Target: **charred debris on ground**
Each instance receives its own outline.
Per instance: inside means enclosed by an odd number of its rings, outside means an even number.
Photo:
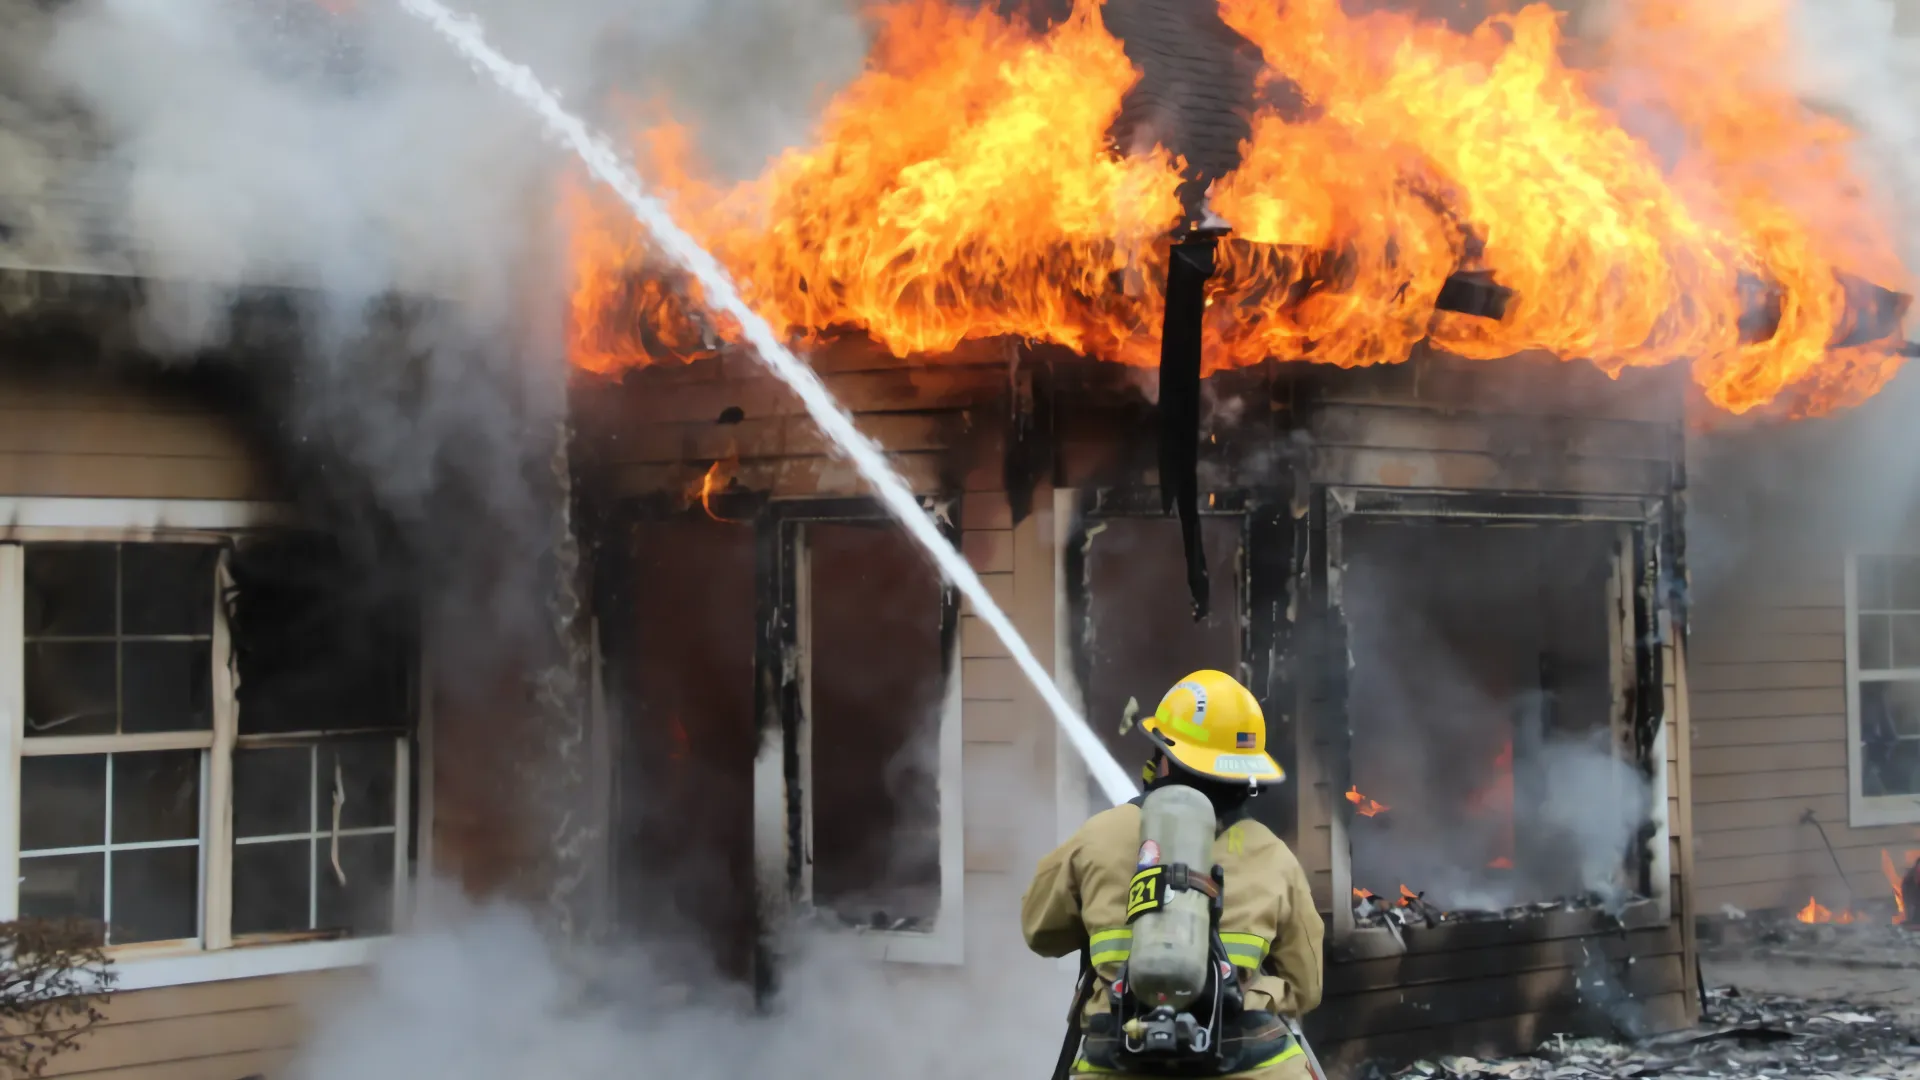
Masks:
[[[1720,989],[1708,994],[1701,1026],[1635,1043],[1598,1038],[1553,1037],[1529,1054],[1494,1061],[1458,1056],[1418,1062],[1392,1073],[1373,1066],[1358,1074],[1361,1080],[1565,1080],[1659,1077],[1669,1080],[1773,1080],[1777,1078],[1871,1078],[1909,1080],[1920,1075],[1920,1046],[1914,1028],[1883,1007],[1772,996],[1744,996],[1736,989]]]

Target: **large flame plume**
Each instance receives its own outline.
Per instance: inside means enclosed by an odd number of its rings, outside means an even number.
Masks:
[[[1747,0],[1735,11],[1707,0],[1624,0],[1609,32],[1576,67],[1558,14],[1541,4],[1493,16],[1468,33],[1395,11],[1348,15],[1337,0],[1219,0],[1224,19],[1263,52],[1270,79],[1289,79],[1305,104],[1257,111],[1239,169],[1214,184],[1212,206],[1234,226],[1208,306],[1206,369],[1299,359],[1349,366],[1403,361],[1420,340],[1473,359],[1537,351],[1619,370],[1686,361],[1710,402],[1737,414],[1769,403],[1804,414],[1852,404],[1876,392],[1900,363],[1888,340],[1860,344],[1846,276],[1904,290],[1910,282],[1890,240],[1898,225],[1852,172],[1850,130],[1799,102],[1781,80],[1790,63],[1786,0]],[[946,0],[897,0],[880,8],[869,67],[828,106],[815,140],[740,185],[703,178],[686,132],[667,119],[645,125],[638,157],[681,218],[741,281],[756,307],[803,342],[846,331],[865,333],[897,355],[944,353],[968,338],[1008,335],[1053,342],[1105,359],[1142,366],[1156,361],[1167,233],[1181,222],[1181,163],[1160,150],[1119,156],[1107,135],[1136,74],[1090,0],[1046,31]],[[646,271],[644,239],[583,186],[568,201],[575,247],[574,362],[601,373],[709,348],[731,328],[701,326],[697,297]],[[1488,272],[1517,297],[1498,321],[1435,311],[1442,283],[1460,270]]]

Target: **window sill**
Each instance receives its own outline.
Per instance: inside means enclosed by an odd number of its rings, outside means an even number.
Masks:
[[[1920,796],[1853,796],[1850,801],[1848,826],[1858,828],[1920,824]]]
[[[198,951],[159,956],[146,956],[115,960],[112,968],[117,974],[115,993],[362,966],[372,962],[386,938],[366,938],[280,945],[241,946],[212,952]]]

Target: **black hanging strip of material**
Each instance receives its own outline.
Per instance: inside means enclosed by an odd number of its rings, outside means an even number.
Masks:
[[[1169,263],[1160,365],[1160,480],[1164,513],[1177,510],[1196,622],[1208,615],[1210,590],[1197,506],[1197,467],[1199,448],[1201,355],[1206,283],[1215,272],[1216,235],[1196,234],[1174,243]]]

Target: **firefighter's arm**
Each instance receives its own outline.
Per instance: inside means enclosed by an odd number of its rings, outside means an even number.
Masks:
[[[1324,923],[1314,903],[1308,879],[1297,863],[1292,863],[1285,875],[1280,897],[1279,933],[1266,962],[1286,983],[1290,991],[1290,1000],[1281,1004],[1282,1010],[1297,1017],[1305,1015],[1320,1004],[1323,991],[1323,965]]]
[[[1025,940],[1034,953],[1049,957],[1065,956],[1081,948],[1086,942],[1074,857],[1077,845],[1072,840],[1040,860],[1034,878],[1022,898],[1022,921]]]

